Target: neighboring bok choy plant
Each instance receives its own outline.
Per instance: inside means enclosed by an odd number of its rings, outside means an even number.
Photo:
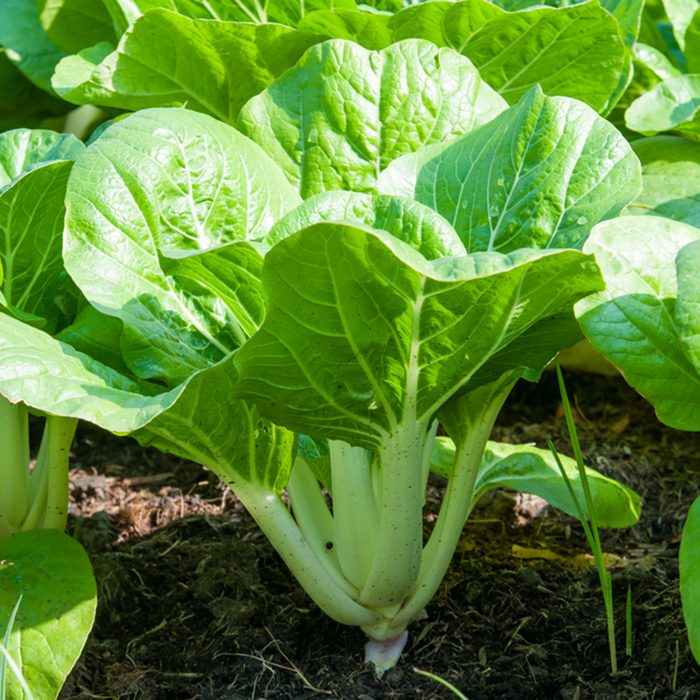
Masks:
[[[660,3],[648,4],[644,7],[643,18],[639,40],[634,46],[635,78],[629,91],[637,96],[627,109],[625,115],[626,126],[633,131],[647,135],[673,131],[695,138],[700,134],[700,20],[700,3],[696,0],[664,0]]]
[[[700,431],[700,255],[700,229],[658,216],[630,216],[599,224],[583,249],[595,255],[606,282],[606,289],[580,301],[575,309],[581,326],[595,348],[618,367],[628,382],[655,406],[657,415],[662,422],[679,430]],[[695,657],[700,661],[700,553],[698,549],[697,502],[691,509],[683,536],[680,556],[681,588],[684,612]]]
[[[61,260],[61,239],[65,210],[63,202],[72,160],[84,147],[72,137],[48,131],[19,129],[0,134],[0,310],[55,334],[67,314],[59,303],[68,304],[66,289],[67,278]],[[3,487],[0,491],[0,540],[15,532],[42,526],[63,530],[66,524],[68,491],[68,453],[77,421],[70,418],[48,417],[35,466],[30,472],[28,409],[23,403],[12,403],[0,396],[0,429],[4,437]]]
[[[71,136],[60,135],[50,131],[18,129],[0,134],[0,239],[3,245],[0,254],[0,311],[53,334],[66,322],[70,300],[68,281],[61,259],[61,237],[65,212],[64,199],[67,180],[73,160],[83,149],[82,144]],[[76,426],[76,419],[47,416],[43,437],[34,467],[30,471],[28,408],[22,402],[13,403],[0,396],[0,426],[4,435],[5,455],[3,472],[3,488],[0,492],[0,540],[15,532],[41,527],[63,530],[66,524],[68,492],[68,452]]]
[[[0,467],[0,629],[8,628],[3,644],[5,649],[0,664],[0,697],[15,700],[27,697],[25,687],[29,687],[34,698],[53,699],[79,655],[94,620],[96,597],[95,584],[89,560],[78,543],[63,533],[67,521],[69,451],[76,425],[76,418],[45,414],[43,435],[35,460],[30,459],[29,405],[14,397],[0,396],[0,430],[3,452]],[[75,138],[48,131],[20,129],[0,134],[0,321],[9,320],[30,331],[40,327],[49,338],[71,321],[78,304],[62,264],[61,249],[66,184],[73,160],[84,148]],[[21,377],[24,358],[20,347],[4,338],[1,342],[14,358],[14,377]],[[31,383],[27,387],[28,396],[33,392]]]
[[[628,128],[646,136],[635,140],[632,144],[643,165],[643,191],[628,208],[629,214],[662,216],[700,227],[700,146],[697,142],[700,133],[700,4],[695,0],[664,0],[659,3],[644,5],[639,42],[635,44],[635,77],[628,91],[628,95],[636,97],[627,108],[625,119]]]
[[[562,95],[582,100],[601,113],[615,104],[626,83],[632,55],[616,17],[626,26],[637,5],[589,2],[557,8],[544,6],[510,13],[487,1],[411,3],[376,0],[358,5],[354,0],[217,0],[216,4],[186,0],[93,0],[88,13],[75,11],[67,0],[48,2],[32,0],[21,0],[0,5],[0,40],[31,80],[74,104],[92,104],[130,110],[183,104],[234,125],[241,106],[293,66],[308,47],[330,38],[350,39],[369,49],[382,49],[403,39],[416,38],[459,51],[482,71],[483,78],[511,104],[538,83],[548,95]]]
[[[369,637],[367,656],[382,671],[397,662],[409,623],[421,618],[444,575],[475,499],[492,487],[518,483],[572,513],[575,507],[552,459],[543,451],[486,442],[502,404],[518,378],[534,380],[559,349],[580,338],[572,304],[603,286],[593,257],[578,250],[595,223],[617,215],[639,190],[639,162],[618,132],[585,104],[532,89],[511,107],[483,81],[469,59],[424,41],[408,40],[374,53],[344,40],[314,45],[296,66],[241,108],[238,130],[202,113],[176,108],[143,110],[110,124],[78,158],[68,180],[63,255],[67,271],[97,313],[111,317],[119,330],[98,345],[99,327],[84,325],[84,333],[57,338],[8,316],[0,316],[0,392],[35,409],[86,420],[210,467],[234,490],[310,597],[336,621],[361,627]],[[601,523],[626,527],[638,518],[638,498],[623,486],[589,472],[601,496]],[[438,519],[427,542],[423,538],[423,508],[431,468],[449,479]],[[406,99],[408,84],[421,86],[420,99]],[[575,464],[566,462],[577,487]],[[280,496],[286,488],[291,509]]]

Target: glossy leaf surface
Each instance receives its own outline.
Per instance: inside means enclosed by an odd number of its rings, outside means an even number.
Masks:
[[[381,174],[379,188],[382,192],[414,198],[437,211],[455,227],[468,251],[499,250],[506,252],[520,248],[580,247],[597,221],[616,215],[641,190],[640,164],[627,142],[611,125],[582,103],[565,98],[547,97],[535,89],[491,122],[451,143],[434,145],[395,161]]]
[[[679,555],[680,579],[680,589],[684,616],[688,630],[691,648],[696,660],[700,663],[700,497],[692,505],[684,527]]]
[[[643,190],[627,208],[628,213],[637,215],[650,214],[664,216],[700,228],[700,144],[674,136],[657,136],[635,141],[633,147],[642,164]]]
[[[312,47],[297,65],[258,96],[248,102],[240,113],[239,128],[263,147],[282,168],[304,198],[333,189],[374,192],[379,175],[394,159],[427,145],[451,139],[489,121],[506,107],[505,101],[482,81],[470,61],[449,50],[442,50],[425,41],[402,41],[378,52],[371,52],[352,42],[335,40]]]
[[[227,123],[234,123],[240,108],[247,99],[261,91],[285,70],[294,64],[306,49],[319,39],[277,24],[259,24],[192,19],[170,11],[155,10],[140,17],[123,35],[116,50],[109,44],[99,44],[67,58],[58,65],[52,86],[61,97],[76,104],[95,104],[133,110],[159,106],[182,105],[208,113]]]
[[[309,14],[299,25],[300,29],[325,36],[351,39],[369,48],[378,49],[390,42],[408,38],[423,38],[441,47],[452,48],[469,58],[480,72],[482,78],[512,104],[535,85],[540,84],[546,94],[573,97],[582,100],[598,111],[607,110],[614,96],[619,93],[621,80],[628,70],[629,58],[620,26],[610,14],[595,3],[587,3],[560,8],[538,7],[508,13],[486,0],[467,0],[462,2],[428,2],[405,8],[392,16],[358,11],[322,12]]]
[[[574,517],[580,516],[551,452],[528,445],[515,445],[490,441],[487,445],[477,478],[475,489],[474,503],[491,489],[503,487],[539,496],[553,506]],[[638,495],[618,482],[587,467],[587,476],[590,484],[598,522],[603,527],[629,527],[638,521],[642,505]],[[433,470],[448,478],[455,452],[454,442],[446,437],[438,437],[433,453]],[[559,455],[580,504],[585,504],[585,496],[575,460],[564,455]]]
[[[241,374],[240,394],[258,403],[264,414],[286,427],[374,448],[404,421],[426,421],[496,353],[545,316],[555,314],[599,283],[592,260],[575,251],[548,253],[521,252],[510,257],[494,253],[429,262],[411,248],[384,233],[332,223],[316,224],[277,244],[266,256],[263,276],[268,302],[267,314],[260,331],[235,355]],[[564,281],[553,295],[545,280],[556,278]]]
[[[49,700],[55,700],[66,677],[78,658],[92,626],[95,615],[97,591],[91,565],[87,555],[77,541],[55,530],[31,530],[13,535],[0,543],[0,561],[4,564],[0,569],[0,626],[3,630],[16,603],[21,598],[7,650],[18,666],[34,697]],[[13,673],[9,670],[6,690],[8,700],[25,700],[26,696]]]
[[[428,259],[434,259],[450,255],[464,255],[466,251],[457,233],[444,218],[428,207],[406,198],[350,192],[332,191],[312,197],[280,219],[271,229],[268,242],[275,243],[313,224],[323,222],[342,222],[384,230],[417,250]]]
[[[600,223],[583,249],[595,255],[606,282],[606,290],[578,302],[576,312],[582,328],[594,347],[620,369],[627,381],[653,404],[661,421],[677,429],[700,430],[700,372],[690,345],[698,325],[698,289],[692,278],[697,276],[699,229],[657,216],[631,217]],[[678,256],[688,244],[693,244],[686,255]]]
[[[667,79],[657,85],[632,103],[625,114],[626,125],[631,130],[648,135],[674,130],[694,134],[700,134],[700,74],[689,74]]]
[[[76,165],[69,180],[64,254],[66,268],[95,307],[123,321],[122,347],[129,366],[141,377],[163,379],[173,386],[197,370],[214,363],[238,347],[250,331],[251,319],[261,314],[257,280],[262,257],[248,240],[264,237],[276,219],[300,202],[297,194],[261,149],[235,130],[207,116],[183,109],[142,111],[112,125],[87,149]],[[192,272],[198,266],[205,279]]]
[[[64,200],[67,180],[73,161],[83,150],[82,144],[72,136],[44,130],[19,129],[0,134],[0,256],[5,272],[2,288],[5,304],[11,312],[41,325],[48,331],[56,330],[60,324],[62,314],[58,299],[67,283],[61,256],[61,245],[65,211]]]

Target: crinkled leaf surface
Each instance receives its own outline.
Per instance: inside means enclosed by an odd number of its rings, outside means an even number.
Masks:
[[[51,77],[57,64],[66,54],[46,33],[40,24],[37,0],[3,0],[0,4],[0,45],[4,47],[9,57],[26,77],[39,87],[48,92],[53,93],[51,86]]]
[[[185,104],[190,108],[206,112],[228,123],[234,123],[240,108],[246,100],[266,87],[285,70],[294,64],[307,48],[320,39],[280,25],[245,23],[194,19],[166,10],[154,10],[140,17],[123,35],[116,50],[104,43],[67,58],[57,66],[52,85],[61,97],[76,104],[96,104],[134,110],[150,107]]]
[[[594,253],[606,283],[606,289],[583,300],[576,305],[576,313],[582,328],[594,347],[618,367],[630,384],[653,404],[661,421],[677,429],[700,430],[700,374],[685,350],[678,329],[678,286],[676,270],[676,257],[685,246],[700,239],[700,229],[656,216],[630,216],[603,223],[596,227],[584,248],[585,252]]]
[[[201,252],[160,256],[162,271],[171,278],[178,289],[198,300],[202,307],[210,306],[209,313],[214,317],[222,304],[226,310],[227,331],[234,338],[237,345],[241,344],[257,330],[264,315],[264,303],[259,282],[262,265],[261,250],[256,246],[238,242]]]
[[[60,134],[47,130],[16,129],[0,134],[0,191],[4,191],[11,183],[27,171],[51,161],[73,160],[83,151],[83,146],[79,140],[68,134]]]
[[[388,29],[386,16],[343,9],[310,12],[318,7],[306,3],[302,11],[293,3],[267,8],[267,18],[295,25],[297,16],[305,15],[298,25],[303,34],[271,25],[240,24],[216,20],[193,19],[167,10],[149,10],[126,31],[115,53],[108,45],[87,49],[59,64],[53,86],[64,98],[77,104],[90,103],[133,109],[186,102],[231,123],[244,101],[264,88],[299,58],[303,50],[323,37],[354,39],[368,48],[379,49],[403,38],[422,38],[466,54],[483,73],[484,79],[512,102],[538,82],[547,92],[580,98],[598,110],[606,108],[630,62],[615,19],[595,4],[507,13],[483,0],[469,0],[461,3],[427,3],[395,14]]]
[[[33,318],[51,332],[56,329],[60,322],[61,312],[56,299],[67,282],[61,256],[61,245],[65,210],[64,201],[66,185],[72,162],[83,150],[82,144],[74,137],[49,131],[21,129],[0,134],[0,256],[5,272],[2,289],[6,305],[12,313]]]
[[[484,0],[468,0],[460,3],[432,2],[407,9],[395,15],[392,21],[395,39],[413,37],[426,38],[440,45],[455,48],[472,60],[487,83],[497,90],[512,104],[536,84],[540,84],[546,94],[574,97],[582,100],[598,111],[606,108],[611,95],[617,92],[620,78],[626,68],[626,51],[618,24],[612,16],[594,2],[559,8],[539,8],[510,13],[497,10]]]
[[[469,58],[478,69],[485,82],[502,94],[510,104],[538,83],[547,94],[563,95],[580,99],[599,111],[608,108],[613,96],[619,93],[621,78],[626,74],[630,62],[620,27],[614,18],[595,2],[559,8],[540,7],[508,13],[486,0],[467,0],[462,2],[428,2],[408,7],[391,16],[361,11],[318,12],[307,15],[299,25],[299,29],[329,37],[351,39],[368,48],[379,49],[391,42],[409,38],[425,39],[441,47],[453,48]]]
[[[691,649],[696,660],[700,664],[700,498],[697,498],[690,509],[683,531],[679,555],[680,581],[680,590],[685,621],[687,626]]]
[[[96,606],[96,585],[89,559],[77,540],[55,530],[32,530],[15,534],[0,543],[0,560],[8,563],[0,569],[0,626],[3,630],[18,599],[22,597],[9,641],[8,650],[36,699],[49,700],[56,698],[63,682],[79,656],[94,621]],[[8,700],[25,700],[25,695],[14,675],[10,670],[6,690]]]
[[[123,321],[122,348],[130,368],[143,378],[158,377],[173,386],[195,371],[218,361],[242,342],[241,327],[249,321],[239,316],[240,305],[254,304],[245,314],[246,318],[261,314],[256,288],[261,255],[246,240],[264,237],[275,220],[299,203],[299,197],[276,166],[257,145],[232,128],[205,115],[182,109],[156,109],[139,112],[113,124],[88,148],[73,168],[68,187],[64,255],[66,268],[93,306]],[[230,269],[216,289],[211,288],[216,266]],[[208,279],[192,280],[192,267],[198,265]],[[222,295],[222,287],[231,284],[229,297]],[[234,297],[238,306],[227,305]]]
[[[664,216],[700,228],[700,145],[683,138],[672,136],[657,136],[633,141],[633,147],[642,164],[643,190],[627,208],[625,212],[637,215],[650,214]]]
[[[310,198],[276,222],[272,228],[268,240],[273,243],[283,239],[315,223],[330,221],[364,225],[386,231],[395,237],[407,243],[429,260],[445,256],[464,255],[466,251],[457,233],[444,218],[431,209],[411,199],[353,192],[331,191]]]
[[[320,222],[275,245],[265,258],[263,277],[268,303],[267,315],[260,330],[234,356],[241,373],[240,394],[258,404],[262,413],[283,426],[374,448],[404,420],[426,421],[501,348],[546,316],[560,312],[599,284],[593,260],[577,251],[540,252],[526,251],[508,257],[495,253],[428,261],[407,245],[385,233],[339,224]],[[550,283],[557,279],[557,290],[553,295]]]
[[[526,247],[580,247],[597,221],[617,215],[641,188],[640,165],[628,143],[614,127],[584,104],[566,98],[545,96],[536,88],[491,122],[451,143],[428,147],[395,161],[381,175],[378,188],[384,193],[412,197],[436,210],[454,226],[469,252],[484,250],[508,251]]]
[[[625,123],[629,129],[644,134],[651,135],[661,132],[674,130],[694,134],[700,134],[700,74],[691,74],[667,79],[657,85],[651,90],[634,101],[625,113]]]
[[[507,106],[504,100],[479,78],[479,74],[469,60],[449,50],[439,49],[427,41],[404,40],[378,52],[371,52],[355,43],[343,40],[332,40],[312,47],[298,64],[259,95],[251,99],[241,111],[238,124],[240,129],[258,143],[281,165],[290,181],[298,187],[304,198],[333,189],[374,192],[379,174],[392,161],[423,146],[455,137],[489,121]]]
[[[488,441],[475,484],[475,504],[488,490],[504,487],[539,496],[555,507],[574,517],[580,516],[551,452],[528,445],[516,445]],[[638,521],[641,507],[640,497],[630,489],[590,468],[585,469],[590,484],[598,522],[602,527],[629,527]],[[439,436],[434,446],[432,469],[437,473],[449,478],[455,453],[454,443],[449,437]],[[584,492],[575,460],[560,454],[560,459],[569,478],[580,504],[586,504]]]

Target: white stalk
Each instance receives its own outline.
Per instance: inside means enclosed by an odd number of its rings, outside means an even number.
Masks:
[[[421,316],[425,283],[423,279],[412,309],[411,337],[406,366],[404,405],[400,418],[393,422],[390,435],[382,440],[377,451],[381,472],[381,495],[378,534],[373,563],[360,597],[362,603],[371,607],[386,608],[400,604],[412,591],[419,573],[423,540],[422,516],[425,493],[423,471],[424,446],[432,416],[418,417],[419,378],[421,374],[420,352],[421,348]]]
[[[67,522],[69,469],[69,451],[77,425],[78,419],[54,416],[47,416],[45,430],[47,432],[46,471],[47,488],[46,495],[46,505],[43,518],[40,524],[45,528],[64,530]]]
[[[318,558],[336,582],[352,598],[358,597],[358,590],[350,584],[341,571],[336,544],[334,540],[335,534],[334,521],[318,483],[308,464],[302,458],[296,457],[286,489],[292,506],[294,517],[302,533]]]
[[[48,486],[47,472],[48,470],[47,458],[48,450],[48,431],[45,423],[39,450],[35,462],[33,470],[29,478],[29,506],[21,528],[23,530],[28,530],[36,528],[43,515],[46,507]]]
[[[424,441],[428,426],[414,421],[406,421],[407,428],[399,427],[391,438],[383,442],[378,451],[381,468],[381,500],[376,549],[371,569],[361,593],[360,600],[363,604],[373,608],[384,608],[400,604],[411,592],[419,573],[423,538],[422,527],[422,512],[424,499],[422,462]]]
[[[413,620],[420,616],[437,591],[448,569],[472,506],[474,488],[486,445],[504,401],[510,392],[514,382],[509,382],[505,385],[495,386],[493,394],[488,399],[485,410],[477,415],[475,420],[470,421],[466,434],[457,447],[453,468],[434,529],[424,549],[421,568],[415,589],[392,621],[392,627],[400,632]]]
[[[373,488],[372,465],[372,456],[363,448],[351,446],[342,441],[329,441],[333,490],[333,503],[334,543],[342,573],[345,577],[358,591],[362,589],[366,582],[370,572],[375,554],[379,516]]]
[[[271,491],[243,482],[235,482],[231,484],[236,494],[280,555],[291,572],[314,602],[331,618],[343,624],[358,626],[376,624],[379,620],[379,614],[366,608],[351,598],[319,559],[297,524],[279,497]]]

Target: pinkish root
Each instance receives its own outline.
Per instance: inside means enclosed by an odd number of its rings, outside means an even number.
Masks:
[[[408,639],[408,633],[405,631],[392,640],[382,641],[374,640],[370,639],[365,646],[365,663],[373,663],[377,677],[381,677],[383,673],[395,666],[398,661]]]

